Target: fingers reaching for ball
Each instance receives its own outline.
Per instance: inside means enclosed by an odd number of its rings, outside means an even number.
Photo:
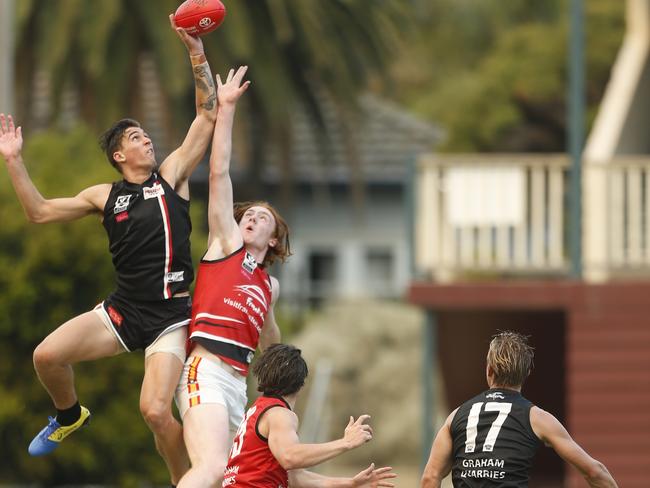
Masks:
[[[242,83],[244,77],[248,69],[248,66],[240,66],[237,70],[231,69],[226,77],[226,81],[224,82],[219,74],[216,75],[217,89],[217,94],[218,102],[220,107],[229,104],[234,104],[248,88],[251,84],[250,80],[245,81]]]

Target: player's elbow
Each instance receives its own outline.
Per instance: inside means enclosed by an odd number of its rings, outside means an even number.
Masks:
[[[205,124],[210,124],[208,125],[214,126],[216,122],[217,116],[217,105],[218,104],[214,103],[214,107],[209,109],[200,110],[197,116],[197,118]]]
[[[279,344],[281,341],[281,336],[279,328],[275,327],[274,330],[271,330],[264,333],[260,337],[259,346],[262,353],[267,349],[274,344]]]
[[[25,213],[29,222],[40,224],[52,222],[57,220],[57,213],[58,214],[56,206],[52,201],[43,198],[39,198],[24,206]],[[61,219],[60,215],[58,219]]]
[[[605,486],[611,488],[617,486],[608,470],[607,469],[604,464],[594,459],[585,472],[583,473],[586,480],[590,486]]]
[[[28,212],[26,211],[25,213],[28,221],[31,223],[44,223],[44,222],[41,217],[37,214],[32,212]]]
[[[420,486],[423,488],[440,488],[441,484],[442,477],[437,473],[436,473],[431,470],[425,470],[422,477]]]
[[[287,471],[306,467],[301,457],[296,453],[287,450],[279,456],[276,456],[277,462],[281,465],[283,469],[287,470]]]
[[[219,164],[211,164],[209,176],[209,184],[215,184],[219,183],[223,181],[229,177],[229,173],[227,165]]]
[[[299,462],[298,463],[296,459],[294,459],[290,456],[284,456],[277,460],[282,467],[282,468],[287,471],[301,468],[302,467]]]
[[[51,221],[49,213],[41,206],[37,207],[39,208],[31,209],[26,209],[25,212],[27,218],[30,223],[34,223],[39,224],[46,223]]]

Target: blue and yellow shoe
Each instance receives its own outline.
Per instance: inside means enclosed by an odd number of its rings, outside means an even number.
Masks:
[[[49,454],[57,448],[61,441],[73,432],[89,423],[91,415],[87,408],[81,406],[81,413],[80,417],[74,424],[67,426],[62,426],[57,422],[55,418],[49,417],[49,424],[42,430],[38,434],[31,442],[28,449],[29,454],[33,456],[40,456]]]

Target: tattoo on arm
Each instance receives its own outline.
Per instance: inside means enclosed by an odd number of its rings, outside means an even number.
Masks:
[[[216,94],[212,94],[205,102],[201,104],[201,107],[205,109],[206,110],[210,111],[214,108],[216,100]]]
[[[208,111],[214,109],[216,101],[216,91],[214,81],[209,70],[208,64],[207,62],[196,66],[193,69],[195,80],[195,84],[197,92],[201,91],[200,100],[200,107]]]

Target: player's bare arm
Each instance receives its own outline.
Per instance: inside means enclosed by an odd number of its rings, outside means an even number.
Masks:
[[[390,467],[375,468],[374,463],[360,472],[352,478],[338,477],[330,477],[311,472],[303,469],[289,471],[289,483],[292,488],[364,488],[387,487],[394,487],[394,485],[390,480],[397,477]]]
[[[21,127],[15,127],[12,115],[0,114],[0,153],[4,157],[9,175],[18,198],[30,222],[39,223],[72,221],[93,213],[102,212],[112,186],[107,184],[90,187],[84,190],[74,197],[66,198],[47,199],[43,197],[33,183],[22,160],[22,149],[23,141]]]
[[[190,36],[184,29],[175,26],[173,15],[169,15],[170,24],[186,47],[191,61],[195,84],[196,115],[181,146],[169,155],[162,164],[160,170],[161,174],[182,197],[189,198],[189,192],[188,179],[204,155],[212,136],[217,111],[216,88],[210,68],[204,53],[202,41],[199,37]]]
[[[233,215],[233,189],[229,172],[232,149],[232,130],[237,101],[250,85],[249,81],[241,83],[248,68],[244,66],[235,71],[231,69],[224,83],[217,74],[219,108],[215,127],[210,162],[208,217],[209,233],[207,259],[214,259],[232,253],[243,245],[243,239]]]
[[[617,484],[605,466],[585,452],[573,439],[561,423],[551,414],[537,407],[532,407],[530,413],[531,427],[540,440],[553,449],[558,455],[578,469],[592,488],[617,488]]]
[[[279,297],[280,291],[279,281],[275,277],[271,277],[272,295],[271,304],[265,319],[261,334],[260,333],[259,346],[261,351],[263,351],[271,345],[277,343],[281,342],[281,335],[280,330],[274,315],[274,306]]]
[[[437,434],[432,446],[429,459],[423,473],[421,484],[421,488],[439,488],[444,478],[448,475],[451,470],[453,462],[452,447],[452,440],[450,428],[453,419],[457,411],[456,408],[447,418],[444,424]]]
[[[269,447],[273,455],[282,467],[287,470],[306,468],[323,462],[354,448],[358,447],[372,439],[372,428],[365,422],[371,417],[362,414],[356,421],[351,416],[342,438],[330,442],[315,444],[301,444],[297,434],[298,422],[297,416],[292,412],[286,409],[275,408],[270,410],[263,415],[259,425],[260,431],[263,435],[268,431]]]

